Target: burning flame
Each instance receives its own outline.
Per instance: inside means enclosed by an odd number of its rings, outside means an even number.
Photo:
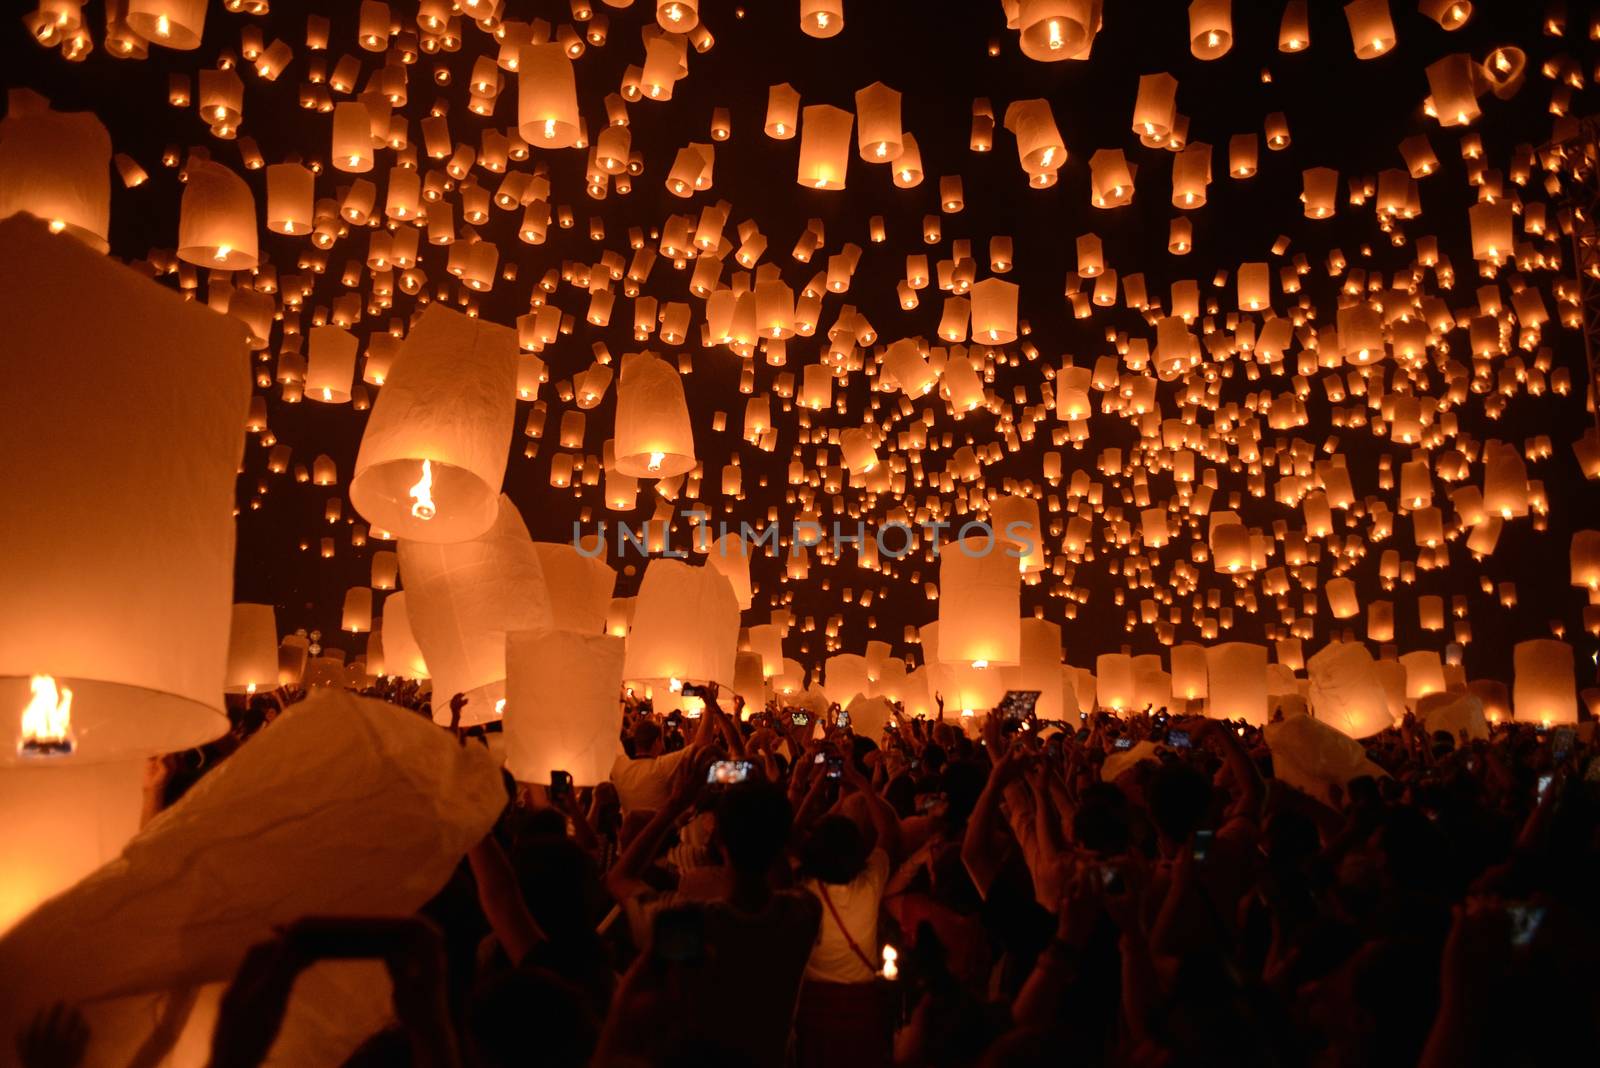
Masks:
[[[989,664],[986,659],[979,659],[972,662],[972,668],[981,670],[988,668]]]
[[[156,21],[156,31],[160,36],[165,37],[170,35],[170,22],[169,17],[165,14],[160,14]]]
[[[647,469],[651,471],[660,471],[665,457],[665,452],[651,452],[648,464]]]
[[[411,513],[413,517],[424,521],[431,520],[436,514],[436,507],[431,495],[433,480],[430,461],[424,458],[420,480],[408,489],[408,493],[413,499]]]
[[[70,750],[70,716],[73,691],[62,686],[59,691],[53,676],[32,676],[31,683],[32,698],[22,714],[22,737],[19,750]]]
[[[895,946],[884,944],[881,954],[883,965],[880,973],[885,980],[895,980],[898,976],[898,968],[897,964],[898,954]]]

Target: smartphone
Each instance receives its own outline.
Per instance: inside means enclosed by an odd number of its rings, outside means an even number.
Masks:
[[[1214,831],[1210,829],[1200,829],[1195,832],[1193,847],[1193,857],[1196,862],[1204,862],[1207,858],[1211,844],[1214,838]]]
[[[1576,737],[1576,729],[1571,726],[1563,726],[1551,732],[1551,743],[1552,755],[1557,762],[1564,761],[1571,751]]]
[[[707,696],[707,687],[699,684],[689,683],[684,683],[681,687],[680,692],[682,696],[689,697],[699,697],[703,699]]]
[[[1080,711],[1079,716],[1080,722],[1085,722],[1088,718],[1088,713],[1084,711]]]
[[[1121,872],[1118,868],[1112,865],[1102,865],[1099,870],[1103,889],[1109,894],[1121,894],[1125,892],[1126,885]]]
[[[1003,719],[1015,722],[1025,721],[1032,718],[1037,703],[1043,692],[1038,690],[1008,690],[997,707]]]
[[[794,710],[790,712],[791,724],[796,727],[803,727],[809,724],[809,715],[803,711]]]
[[[1134,743],[1134,739],[1129,736],[1119,736],[1113,740],[1113,748],[1118,751],[1125,751],[1131,749]]]
[[[573,779],[569,772],[562,770],[552,770],[548,792],[549,800],[554,804],[565,800],[571,795],[573,787]]]
[[[1517,948],[1527,947],[1535,937],[1545,916],[1546,907],[1524,903],[1512,903],[1505,906],[1509,922],[1510,945]]]
[[[723,760],[714,762],[710,766],[707,777],[707,784],[725,785],[745,782],[754,766],[752,761],[744,760]]]
[[[700,963],[706,957],[705,913],[697,906],[664,908],[656,914],[650,950],[657,960],[674,963]]]
[[[1172,730],[1168,732],[1167,739],[1168,746],[1178,749],[1188,749],[1191,745],[1191,739],[1188,731],[1180,730]]]
[[[825,774],[826,778],[836,780],[841,779],[844,763],[844,758],[840,756],[828,756],[826,759],[826,770]]]
[[[850,716],[847,710],[841,710],[837,713],[836,720],[836,727],[842,729],[848,729],[850,726]]]
[[[1547,773],[1539,776],[1537,782],[1537,798],[1541,800],[1546,796],[1553,780],[1553,773]]]
[[[937,806],[944,799],[944,795],[937,793],[930,793],[917,796],[916,809],[919,814],[927,814]]]

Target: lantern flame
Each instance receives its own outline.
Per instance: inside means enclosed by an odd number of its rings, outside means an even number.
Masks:
[[[168,15],[162,14],[157,17],[155,29],[158,35],[165,37],[170,36],[170,21]]]
[[[885,980],[895,980],[898,976],[898,967],[897,963],[898,953],[894,946],[886,944],[882,949],[881,954],[883,965],[880,973]]]
[[[1064,45],[1059,22],[1055,20],[1050,20],[1048,24],[1048,46],[1050,50],[1060,50]]]
[[[431,494],[433,479],[430,460],[424,459],[420,480],[408,489],[408,493],[413,499],[411,513],[413,517],[424,521],[431,520],[436,514],[436,507]]]
[[[22,735],[18,752],[33,753],[68,753],[72,749],[70,713],[73,693],[65,687],[58,688],[54,678],[48,675],[32,676],[30,685],[32,697],[22,714]]]
[[[990,663],[985,659],[979,659],[972,662],[972,668],[979,670],[987,669]]]
[[[651,452],[647,466],[647,470],[652,471],[660,471],[665,457],[665,452]]]

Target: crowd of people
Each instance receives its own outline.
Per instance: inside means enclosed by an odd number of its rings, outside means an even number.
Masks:
[[[660,713],[629,695],[621,703],[620,754],[606,783],[508,784],[504,815],[416,918],[355,921],[309,917],[249,953],[223,1000],[211,1050],[216,1068],[259,1065],[277,1033],[297,970],[329,942],[377,947],[393,978],[394,1025],[370,1038],[347,1063],[362,1066],[780,1066],[1305,1065],[1545,1065],[1593,1058],[1600,1032],[1595,901],[1600,900],[1600,752],[1592,728],[1496,724],[1486,740],[1428,732],[1411,718],[1365,742],[1375,773],[1315,798],[1275,778],[1262,730],[1244,723],[1148,711],[1049,723],[992,713],[964,729],[959,717],[895,718],[878,738],[789,707]],[[235,731],[204,749],[151,762],[145,814],[159,812],[299,695],[256,698],[234,712]],[[89,1035],[70,1005],[40,1016],[16,1043],[29,1068],[64,1068],[80,1058]],[[389,683],[375,695],[432,715],[415,687]],[[487,742],[478,729],[458,732],[464,745]]]

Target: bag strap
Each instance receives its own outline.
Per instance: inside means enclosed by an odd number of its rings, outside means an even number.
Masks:
[[[827,890],[826,884],[820,879],[816,879],[816,884],[818,892],[837,926],[851,950],[869,971],[876,975],[880,968],[863,952],[849,932]]]

